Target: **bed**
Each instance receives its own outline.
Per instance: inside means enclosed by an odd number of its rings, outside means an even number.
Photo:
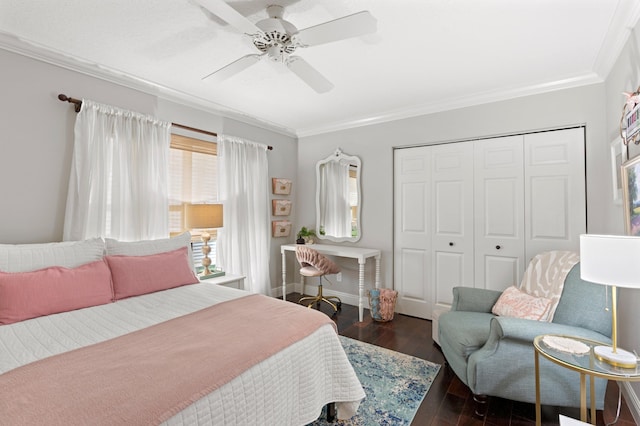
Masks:
[[[266,296],[250,295],[245,291],[201,282],[175,285],[173,280],[193,271],[188,234],[176,238],[130,243],[98,239],[84,241],[33,245],[0,245],[0,341],[0,419],[12,415],[31,424],[83,424],[90,417],[91,424],[132,424],[121,402],[110,403],[104,395],[112,384],[92,386],[102,390],[100,405],[84,409],[78,401],[95,391],[79,384],[86,375],[88,384],[105,376],[99,368],[82,374],[87,368],[76,361],[96,356],[105,363],[111,358],[125,358],[124,364],[134,365],[120,346],[108,346],[127,339],[137,351],[147,347],[146,337],[150,331],[174,324],[167,347],[181,353],[193,327],[178,323],[197,315],[211,315],[212,322],[193,317],[214,338],[200,339],[208,352],[199,362],[182,363],[181,367],[200,376],[195,367],[207,369],[207,375],[230,374],[228,360],[241,364],[245,361],[226,352],[228,346],[238,345],[242,353],[257,354],[263,349],[265,340],[247,336],[258,323],[269,328],[275,312],[255,308],[263,305],[286,313],[280,317],[297,319],[289,322],[321,321],[293,341],[299,327],[281,322],[271,333],[286,340],[282,347],[214,386],[169,403],[161,416],[149,409],[149,417],[135,423],[173,425],[252,425],[304,425],[316,419],[326,404],[335,402],[339,419],[354,415],[364,392],[343,350],[332,322],[323,322],[318,312]],[[182,372],[178,380],[149,385],[144,388],[118,391],[127,394],[126,403],[141,407],[154,391],[165,397],[180,393]],[[87,282],[101,281],[92,277],[105,276],[109,272],[110,289],[87,291]],[[154,363],[154,354],[168,356],[163,349],[138,356],[141,367]],[[244,338],[234,339],[229,337],[235,322]],[[62,387],[47,377],[57,373]],[[119,379],[116,385],[129,386],[129,380]],[[239,304],[249,301],[259,304],[244,308]],[[72,369],[63,373],[59,366],[70,364]],[[66,293],[80,296],[70,302]],[[95,356],[92,351],[109,347]]]

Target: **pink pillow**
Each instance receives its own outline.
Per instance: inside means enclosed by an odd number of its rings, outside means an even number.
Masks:
[[[189,264],[187,246],[179,249],[167,252],[144,256],[132,256],[120,255],[106,256],[111,271],[114,291],[114,300],[135,296],[199,282]]]
[[[14,273],[0,272],[0,324],[9,324],[36,317],[104,304],[111,302],[113,296],[111,284],[111,275],[105,260],[98,260],[72,269],[58,266],[27,272]]]
[[[491,312],[496,315],[534,320],[547,320],[548,313],[551,303],[551,299],[532,296],[520,290],[513,285],[504,291],[493,307]]]

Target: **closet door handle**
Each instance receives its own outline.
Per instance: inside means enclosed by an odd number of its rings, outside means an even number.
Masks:
[[[453,242],[449,242],[449,246],[454,246],[454,243]]]
[[[500,245],[496,245],[495,249],[496,248],[498,250],[502,249],[501,248],[501,246]]]

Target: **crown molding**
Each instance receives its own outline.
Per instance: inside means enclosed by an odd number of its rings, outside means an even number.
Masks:
[[[290,128],[253,117],[203,98],[184,93],[102,65],[97,63],[89,62],[20,38],[0,31],[0,49],[1,49],[69,70],[83,74],[148,94],[189,107],[218,115],[222,117],[239,121],[292,137],[297,137],[296,132]],[[81,94],[69,94],[73,96],[81,97]]]
[[[417,117],[419,116],[448,111],[518,98],[588,85],[602,83],[605,79],[593,72],[585,74],[554,81],[541,83],[507,90],[466,95],[462,97],[435,103],[425,104],[390,111],[376,116],[362,117],[333,123],[325,126],[313,127],[297,131],[298,138],[345,130],[364,126]]]
[[[620,0],[610,23],[609,28],[593,66],[594,71],[605,79],[610,73],[634,30],[640,19],[640,3],[636,0]]]
[[[298,138],[339,131],[365,126],[468,107],[559,90],[603,82],[615,63],[640,18],[640,3],[635,0],[621,0],[615,13],[609,30],[594,65],[594,72],[549,82],[495,92],[489,92],[467,95],[463,97],[387,111],[373,116],[361,116],[322,125],[298,129],[293,129],[286,126],[257,118],[197,96],[190,95],[99,64],[86,61],[14,36],[0,31],[0,48],[9,51],[63,68],[146,93],[162,99],[262,128],[288,136]]]
[[[634,30],[640,20],[640,3],[636,0],[620,0],[612,18],[609,28],[595,61],[592,72],[576,77],[499,92],[480,94],[470,97],[423,105],[393,111],[373,117],[364,117],[338,122],[324,126],[306,128],[298,130],[297,134],[298,138],[348,129],[368,125],[381,123],[472,106],[564,89],[603,82],[610,73]]]

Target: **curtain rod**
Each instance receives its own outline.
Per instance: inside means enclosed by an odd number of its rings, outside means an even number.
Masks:
[[[69,97],[64,94],[59,94],[58,98],[60,101],[72,103],[75,105],[75,112],[80,112],[82,103],[82,100]],[[176,123],[171,123],[173,127],[177,127],[191,131],[217,137],[217,133],[203,130],[188,126]],[[273,150],[273,146],[267,146],[267,150]]]

